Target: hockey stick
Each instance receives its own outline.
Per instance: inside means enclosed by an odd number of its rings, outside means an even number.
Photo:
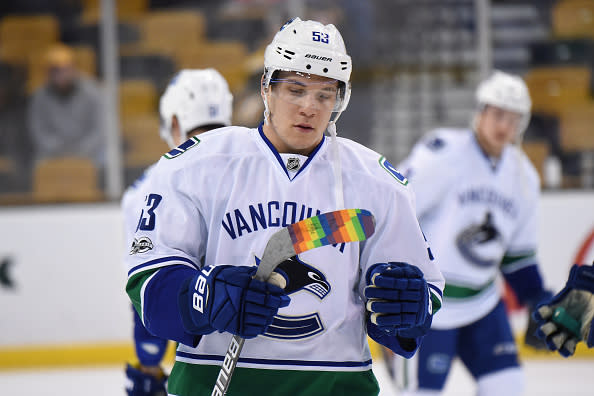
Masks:
[[[276,267],[285,260],[296,255],[315,248],[341,243],[363,241],[372,235],[375,230],[375,221],[373,215],[368,211],[360,209],[344,209],[325,213],[297,222],[282,229],[273,234],[266,245],[263,255],[254,278],[266,282]],[[234,335],[226,353],[212,392],[210,396],[221,396],[225,395],[245,341],[241,336]]]

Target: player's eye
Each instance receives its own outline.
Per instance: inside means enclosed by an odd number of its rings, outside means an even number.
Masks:
[[[327,93],[322,92],[318,94],[318,100],[322,101],[326,101],[332,99],[332,95],[331,95]]]
[[[303,96],[305,92],[305,90],[301,88],[293,87],[291,87],[288,89],[291,94],[297,96]]]

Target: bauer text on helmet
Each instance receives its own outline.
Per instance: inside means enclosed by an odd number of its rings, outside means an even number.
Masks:
[[[173,115],[177,118],[182,135],[182,141],[186,140],[189,132],[201,127],[210,126],[227,126],[231,124],[232,106],[232,97],[227,82],[219,72],[213,68],[197,70],[185,69],[179,72],[172,80],[160,100],[161,137],[172,147],[172,121]]]

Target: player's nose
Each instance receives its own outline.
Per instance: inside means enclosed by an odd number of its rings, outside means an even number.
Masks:
[[[318,106],[315,99],[312,95],[305,95],[305,96],[302,100],[300,108],[300,113],[308,117],[312,117],[316,114],[318,110]]]

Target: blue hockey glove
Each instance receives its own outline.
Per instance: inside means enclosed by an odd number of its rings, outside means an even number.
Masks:
[[[126,372],[126,392],[128,396],[167,396],[166,385],[167,377],[164,372],[160,369],[160,375],[154,376],[143,372],[139,369],[139,365],[133,366],[127,363]]]
[[[181,290],[179,303],[184,325],[188,331],[198,334],[207,334],[215,330],[232,333],[247,339],[255,337],[265,332],[280,308],[285,307],[289,304],[290,299],[282,289],[270,283],[260,281],[253,278],[257,267],[241,267],[226,265],[219,266],[208,266],[190,280],[186,288]]]
[[[432,310],[430,296],[427,283],[421,270],[415,266],[406,263],[394,262],[376,264],[370,267],[366,275],[367,286],[364,293],[367,299],[366,308],[370,314],[369,318],[372,324],[376,325],[378,329],[389,335],[397,335],[404,338],[415,338],[423,336],[429,330],[432,319]]]
[[[594,266],[583,266],[573,265],[568,280],[564,288],[550,300],[538,305],[533,315],[538,324],[536,335],[545,341],[549,349],[556,350],[564,357],[568,357],[574,354],[577,343],[584,340],[589,348],[594,347],[594,332],[591,327],[594,316]]]

